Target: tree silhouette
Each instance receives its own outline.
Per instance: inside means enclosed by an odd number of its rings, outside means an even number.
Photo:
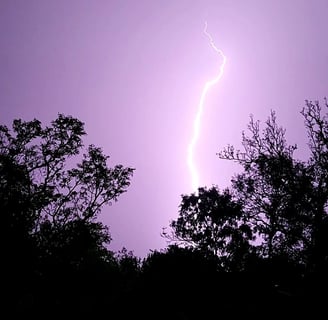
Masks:
[[[205,256],[209,252],[218,257],[219,273],[215,276],[220,278],[220,283],[229,283],[231,298],[235,303],[246,310],[244,314],[251,314],[251,309],[256,307],[261,313],[269,309],[277,316],[283,312],[292,316],[298,309],[300,315],[306,312],[313,315],[326,307],[320,301],[327,296],[323,291],[328,283],[327,263],[328,259],[328,220],[327,211],[328,191],[327,187],[328,169],[328,118],[323,113],[319,103],[306,101],[306,106],[302,111],[309,139],[310,157],[307,162],[295,159],[294,154],[296,146],[288,144],[285,137],[285,129],[278,125],[275,112],[271,112],[262,131],[259,121],[254,121],[252,115],[248,126],[249,134],[242,133],[243,151],[239,150],[230,145],[218,154],[220,159],[235,161],[242,166],[242,172],[232,177],[232,186],[221,193],[216,187],[198,189],[198,193],[183,195],[178,218],[170,223],[171,234],[164,229],[162,235],[169,241],[188,248],[195,248]],[[255,307],[254,298],[258,302]]]
[[[172,234],[162,234],[170,241],[197,248],[205,253],[207,252],[213,255],[220,256],[221,266],[225,268],[242,268],[243,260],[252,250],[250,243],[252,239],[252,233],[250,228],[244,219],[244,213],[241,204],[234,200],[228,189],[224,190],[221,194],[217,187],[208,188],[198,188],[198,194],[194,193],[190,195],[183,195],[178,219],[171,222]]]
[[[242,140],[244,151],[235,150],[231,145],[218,154],[220,158],[236,161],[243,166],[243,172],[232,179],[232,186],[235,195],[242,203],[247,216],[247,221],[252,225],[252,229],[261,242],[261,255],[271,258],[276,255],[285,254],[296,260],[300,259],[302,249],[306,243],[308,234],[307,225],[308,221],[307,210],[309,198],[312,191],[311,178],[305,164],[293,159],[293,153],[296,147],[288,145],[285,138],[285,129],[277,125],[275,113],[271,112],[270,116],[266,122],[266,126],[262,133],[260,130],[259,121],[255,122],[251,116],[248,128],[251,133],[250,137],[243,133]]]
[[[314,103],[306,100],[306,105],[301,112],[304,118],[305,126],[309,140],[308,144],[311,152],[309,160],[305,162],[294,159],[293,153],[296,147],[288,145],[285,138],[285,129],[278,126],[274,111],[266,122],[266,128],[261,132],[258,121],[254,122],[252,116],[248,128],[251,134],[247,136],[243,132],[242,143],[244,148],[243,153],[230,145],[218,154],[220,158],[236,161],[241,164],[244,170],[232,179],[234,194],[243,204],[244,209],[247,213],[247,219],[253,227],[253,232],[258,234],[262,241],[261,247],[263,256],[270,257],[284,255],[295,261],[302,263],[307,269],[312,271],[324,268],[328,257],[327,246],[327,205],[328,197],[327,180],[328,174],[327,170],[328,126],[327,116],[322,114],[322,109],[318,101]],[[325,99],[325,106],[327,109],[327,103]]]
[[[61,294],[67,289],[71,273],[76,275],[88,265],[107,261],[110,256],[106,246],[111,240],[108,228],[96,220],[103,206],[117,200],[129,185],[134,169],[117,165],[112,168],[107,165],[108,159],[100,148],[90,145],[82,156],[78,156],[83,149],[82,138],[85,134],[83,122],[60,113],[50,126],[42,127],[39,120],[25,122],[19,119],[13,121],[12,130],[5,126],[0,126],[0,182],[1,242],[4,247],[2,254],[3,265],[6,266],[3,276],[11,280],[6,283],[11,283],[7,289],[13,291],[26,290],[30,283],[22,286],[23,282],[19,275],[32,271],[23,278],[33,282],[43,281],[42,288],[52,291],[46,288],[47,279],[58,288],[62,285]],[[17,282],[17,288],[11,284]]]
[[[319,103],[307,101],[302,113],[309,140],[310,157],[307,162],[294,159],[295,146],[287,144],[284,129],[277,124],[275,112],[271,112],[262,131],[259,122],[250,119],[248,136],[243,132],[242,139],[243,151],[238,150],[230,145],[218,154],[221,159],[239,162],[243,170],[233,177],[231,187],[221,190],[216,186],[199,188],[195,193],[182,195],[178,218],[170,222],[170,232],[163,230],[162,234],[169,242],[168,248],[152,251],[143,261],[125,248],[115,254],[107,248],[112,238],[108,228],[98,220],[102,207],[114,201],[128,188],[134,169],[117,165],[112,168],[108,166],[108,157],[95,145],[84,148],[82,139],[85,134],[83,123],[77,119],[60,114],[49,126],[43,127],[38,119],[29,122],[14,119],[12,129],[0,125],[0,193],[1,275],[2,311],[27,316],[72,316],[85,316],[100,317],[106,311],[124,318],[188,319],[253,316],[255,311],[262,317],[270,312],[271,316],[302,316],[307,312],[310,317],[325,310],[326,288],[328,284],[328,217],[327,213],[328,191],[328,120]]]
[[[328,232],[328,217],[327,213],[328,193],[328,128],[327,107],[328,109],[327,99],[325,99],[324,107],[327,112],[323,114],[321,106],[318,101],[313,102],[306,100],[306,105],[301,112],[304,118],[305,125],[309,139],[308,144],[311,154],[307,165],[311,174],[313,190],[310,201],[311,207],[309,211],[310,221],[311,228],[309,232],[310,242],[307,249],[309,257],[309,268],[312,270],[321,270],[327,268],[328,256],[328,240],[327,236]]]

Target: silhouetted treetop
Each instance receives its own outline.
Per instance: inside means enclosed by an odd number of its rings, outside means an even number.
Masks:
[[[170,226],[173,231],[169,234],[162,233],[165,238],[174,243],[196,248],[206,254],[206,252],[220,257],[222,265],[227,266],[227,260],[241,259],[243,255],[247,253],[249,248],[249,240],[253,240],[251,230],[247,224],[245,224],[243,219],[244,213],[241,204],[234,200],[228,189],[225,190],[221,193],[217,187],[210,188],[199,188],[197,193],[193,193],[190,195],[182,195],[182,201],[180,205],[179,217],[171,222]]]
[[[29,188],[29,196],[33,203],[33,209],[38,217],[38,222],[49,220],[56,224],[64,224],[73,219],[94,220],[102,206],[117,200],[119,195],[126,191],[133,173],[133,169],[117,165],[112,168],[108,167],[107,162],[109,157],[104,155],[101,149],[92,145],[87,148],[87,152],[83,154],[82,159],[75,167],[72,157],[77,155],[81,152],[83,147],[82,138],[85,134],[83,123],[77,119],[59,114],[57,119],[51,122],[51,126],[42,127],[39,120],[25,122],[21,120],[14,120],[12,128],[13,135],[6,126],[0,126],[0,148],[1,156],[22,169],[31,181]]]
[[[306,101],[306,105],[301,112],[305,122],[305,126],[309,139],[308,143],[311,153],[310,159],[306,162],[294,159],[293,153],[297,145],[288,145],[285,136],[285,130],[277,124],[275,113],[271,112],[264,129],[260,130],[259,121],[254,122],[252,116],[248,128],[251,136],[247,136],[243,131],[242,139],[243,151],[237,150],[230,145],[218,154],[221,159],[237,161],[243,168],[242,173],[235,175],[232,180],[232,187],[234,191],[234,196],[242,202],[249,221],[253,228],[253,232],[258,234],[263,241],[261,247],[263,256],[272,257],[278,255],[285,255],[296,261],[302,262],[310,268],[315,268],[323,263],[322,239],[323,230],[327,216],[326,208],[328,199],[327,187],[328,167],[327,157],[328,143],[328,125],[327,116],[323,114],[319,102]],[[325,108],[328,103],[325,99]]]
[[[134,169],[120,165],[109,167],[108,162],[109,157],[103,154],[101,148],[91,145],[84,150],[82,139],[85,134],[83,123],[75,118],[60,114],[49,126],[42,126],[40,121],[35,119],[31,121],[14,120],[11,131],[7,126],[0,126],[0,201],[1,243],[5,246],[1,256],[5,270],[5,276],[10,284],[8,290],[18,295],[10,301],[19,300],[20,290],[24,290],[33,283],[25,284],[20,279],[37,283],[42,280],[44,285],[49,280],[54,287],[49,286],[49,292],[59,290],[63,290],[73,278],[83,276],[84,270],[101,269],[102,264],[112,259],[106,245],[112,240],[108,228],[96,219],[103,206],[117,200],[120,195],[127,191]]]
[[[263,127],[251,115],[247,133],[242,132],[242,151],[230,145],[217,154],[220,159],[235,161],[242,166],[241,172],[233,176],[231,188],[220,192],[216,187],[208,188],[199,188],[197,193],[182,196],[178,218],[170,223],[171,232],[163,231],[162,236],[175,243],[194,247],[204,251],[209,251],[218,256],[222,266],[227,270],[244,270],[251,260],[266,259],[272,261],[282,261],[310,270],[319,270],[327,266],[328,256],[327,228],[328,224],[327,206],[328,202],[328,126],[327,109],[324,114],[319,103],[306,101],[306,106],[301,112],[304,118],[306,130],[309,138],[310,158],[306,162],[294,158],[295,145],[288,144],[285,134],[286,130],[278,124],[276,114],[272,110]],[[325,107],[328,107],[325,99]]]
[[[229,145],[224,149],[218,153],[219,158],[236,161],[244,165],[246,170],[254,161],[256,162],[260,158],[265,156],[270,157],[285,156],[283,157],[291,158],[296,147],[296,145],[288,145],[285,136],[286,130],[278,125],[275,111],[272,110],[265,124],[265,128],[261,131],[260,125],[260,121],[254,121],[253,115],[250,116],[250,120],[248,125],[249,137],[243,130],[242,135],[242,145],[244,149],[243,151],[236,149],[233,145]]]

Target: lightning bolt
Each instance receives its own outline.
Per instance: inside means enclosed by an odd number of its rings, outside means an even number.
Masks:
[[[187,161],[189,169],[191,174],[192,187],[195,192],[199,186],[199,175],[196,166],[194,162],[194,149],[199,137],[201,117],[204,109],[204,102],[207,94],[210,88],[216,84],[221,78],[223,74],[225,63],[226,65],[226,57],[221,50],[217,48],[215,44],[211,35],[207,31],[207,22],[205,22],[204,33],[208,38],[211,46],[220,57],[221,57],[222,61],[220,65],[218,73],[215,78],[206,82],[203,88],[194,122],[193,129],[193,134],[190,142],[188,146],[188,152]]]

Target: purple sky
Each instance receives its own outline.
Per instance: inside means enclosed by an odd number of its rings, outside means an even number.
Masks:
[[[111,249],[119,250],[124,246],[139,256],[144,256],[152,249],[161,249],[167,245],[160,235],[161,229],[169,224],[170,220],[177,218],[181,194],[192,192],[190,173],[187,164],[187,149],[200,96],[205,82],[217,74],[220,60],[211,48],[203,30],[205,21],[216,45],[228,58],[222,79],[207,95],[195,160],[198,168],[201,186],[216,184],[221,188],[229,186],[231,176],[240,168],[235,165],[219,160],[215,154],[229,143],[240,146],[241,132],[246,128],[251,112],[258,120],[265,121],[271,109],[276,110],[279,123],[286,127],[289,142],[300,145],[296,156],[303,157],[306,148],[303,121],[300,112],[305,99],[322,101],[328,93],[328,0],[236,1],[232,0],[200,1],[161,0],[100,1],[68,0],[0,0],[0,123],[9,125],[14,118],[29,120],[37,118],[47,125],[59,112],[74,116],[85,122],[87,137],[84,144],[94,143],[110,156],[110,163],[135,167],[136,171],[129,189],[112,207],[104,208],[101,219],[109,225],[113,238]]]

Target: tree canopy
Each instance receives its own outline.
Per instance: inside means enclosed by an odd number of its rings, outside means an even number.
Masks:
[[[265,128],[261,129],[259,121],[254,121],[252,115],[248,126],[248,134],[242,133],[242,151],[230,145],[218,153],[220,159],[235,161],[241,165],[242,171],[233,177],[231,187],[221,192],[215,187],[209,188],[199,188],[197,193],[182,196],[179,217],[171,222],[172,233],[162,235],[175,243],[188,243],[201,249],[209,249],[222,259],[232,262],[234,256],[238,257],[239,269],[244,269],[245,257],[255,256],[267,259],[283,258],[300,265],[307,270],[317,270],[327,266],[328,256],[326,248],[328,243],[327,230],[327,206],[328,196],[327,189],[328,165],[327,161],[328,135],[328,118],[323,113],[319,102],[306,101],[306,106],[301,110],[309,140],[310,158],[306,161],[295,159],[294,154],[297,146],[288,144],[285,135],[285,129],[278,125],[275,112],[272,111],[265,123]],[[325,99],[325,108],[328,107]]]
[[[108,260],[110,254],[106,247],[111,239],[108,227],[96,219],[103,206],[117,200],[120,195],[127,191],[134,169],[120,165],[109,167],[108,156],[104,155],[101,148],[91,145],[84,149],[82,139],[85,135],[84,124],[75,118],[61,114],[48,126],[42,126],[40,120],[24,121],[18,119],[14,120],[11,129],[4,125],[0,126],[0,201],[1,223],[1,242],[5,246],[1,254],[6,276],[10,284],[8,290],[16,293],[31,284],[24,284],[22,278],[37,282],[42,278],[54,279],[54,275],[61,274],[60,270],[65,270],[62,278],[58,278],[57,286],[61,283],[63,287],[70,269],[78,273],[88,265]],[[30,271],[29,276],[22,276]]]
[[[283,315],[300,316],[306,311],[312,316],[325,310],[325,304],[319,301],[328,296],[322,291],[328,286],[328,217],[327,213],[328,191],[328,118],[319,103],[307,101],[301,112],[309,140],[309,159],[301,160],[295,158],[296,145],[288,145],[284,128],[279,127],[275,112],[271,112],[263,128],[251,116],[247,134],[242,132],[242,151],[230,145],[217,154],[220,159],[238,162],[242,171],[233,176],[229,187],[221,190],[216,186],[198,188],[197,192],[182,195],[177,218],[170,222],[170,233],[164,228],[162,235],[169,241],[167,248],[151,251],[146,258],[140,259],[125,248],[116,253],[109,250],[111,235],[107,226],[98,220],[103,206],[118,200],[120,195],[128,190],[134,169],[120,165],[108,166],[109,159],[100,148],[93,145],[84,147],[82,140],[85,135],[84,124],[75,118],[61,114],[46,127],[37,119],[30,121],[14,120],[11,128],[0,126],[0,207],[1,249],[2,311],[20,315],[40,316],[49,315],[63,317],[71,315],[99,317],[108,312],[122,318],[165,319],[191,319],[223,317],[253,317],[255,309],[262,317],[269,313],[275,317]]]

